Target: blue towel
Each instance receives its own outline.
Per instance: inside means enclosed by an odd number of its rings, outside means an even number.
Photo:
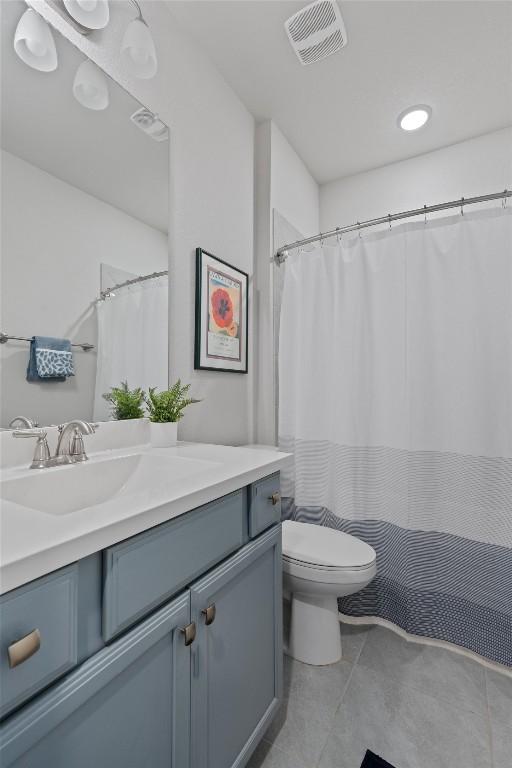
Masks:
[[[29,361],[27,371],[27,381],[65,381],[67,377],[75,375],[70,340],[39,336],[34,336],[31,341]]]

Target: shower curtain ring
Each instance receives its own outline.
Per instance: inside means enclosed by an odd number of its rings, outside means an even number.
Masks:
[[[359,238],[361,239],[361,225],[359,221],[357,221],[358,233]]]
[[[506,188],[504,191],[504,196],[502,199],[502,208],[505,209],[507,208],[507,194],[508,190]]]
[[[427,207],[425,203],[424,208],[424,225],[428,224],[427,223]]]
[[[461,200],[461,213],[462,217],[464,215],[464,211],[463,207],[464,203],[464,197],[462,197]]]
[[[391,215],[392,214],[388,213],[388,218],[389,230],[393,229],[392,228],[391,221]]]

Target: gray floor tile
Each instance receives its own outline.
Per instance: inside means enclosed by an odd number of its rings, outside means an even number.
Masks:
[[[512,729],[508,726],[494,721],[492,724],[492,740],[493,762],[493,768],[510,768],[512,761]]]
[[[336,709],[336,705],[328,704],[314,698],[296,695],[284,700],[279,713],[265,735],[265,739],[271,742],[278,748],[285,752],[300,765],[304,765],[308,768],[312,768],[316,765],[329,733]]]
[[[356,665],[348,687],[334,720],[332,729],[320,759],[319,768],[354,768],[361,765],[366,749],[370,749],[392,763],[397,768],[453,768],[460,766],[466,768],[491,768],[489,731],[486,719],[471,712],[434,698],[410,687],[400,686],[390,677]]]
[[[485,672],[481,665],[449,650],[406,641],[390,630],[375,626],[369,634],[358,662],[360,666],[388,675],[398,683],[420,690],[425,693],[445,700],[484,716],[488,710],[485,694]]]
[[[352,667],[348,662],[342,661],[336,664],[327,666],[313,666],[305,664],[285,656],[284,661],[284,696],[288,698],[300,698],[318,702],[325,706],[329,707],[334,711],[339,703],[345,689]]]
[[[353,663],[356,661],[368,635],[374,628],[367,625],[354,625],[341,623],[340,627],[342,643],[342,656],[343,660]]]
[[[279,749],[270,743],[264,740],[259,744],[246,768],[309,768],[296,760],[297,759]]]
[[[487,680],[487,691],[489,703],[489,708],[492,721],[495,721],[509,727],[512,732],[512,678],[490,670],[486,670]],[[512,764],[512,755],[510,759],[510,764]]]

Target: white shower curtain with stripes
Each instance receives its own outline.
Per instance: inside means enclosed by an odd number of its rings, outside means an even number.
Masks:
[[[495,661],[512,666],[512,210],[493,209],[396,226],[390,230],[343,236],[340,243],[304,253],[292,252],[286,262],[280,325],[279,358],[279,440],[281,448],[295,453],[294,468],[282,474],[282,487],[290,517],[332,526],[358,536],[376,547],[379,574],[365,591],[340,600],[340,611],[355,616],[379,616],[399,625],[410,633],[451,641]]]

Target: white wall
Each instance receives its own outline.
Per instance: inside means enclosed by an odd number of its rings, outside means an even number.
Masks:
[[[104,262],[137,275],[167,269],[168,243],[165,234],[7,152],[1,151],[2,209],[1,254],[1,328],[8,334],[30,337],[35,334],[68,338],[97,345],[97,326],[94,304],[100,289],[100,264]],[[28,383],[26,379],[29,345],[22,342],[11,342],[0,348],[2,389],[0,425],[6,426],[15,415],[22,414],[38,419],[41,424],[57,423],[75,418],[92,419],[96,364],[96,350],[87,353],[74,349],[76,375],[65,382]]]
[[[271,136],[271,208],[277,210],[287,219],[290,224],[306,236],[314,234],[319,231],[319,187],[300,158],[275,123],[270,122]]]
[[[512,128],[507,128],[407,160],[325,184],[320,189],[320,227],[323,231],[396,212],[460,198],[495,192],[512,187]]]
[[[158,50],[159,70],[155,79],[143,81],[130,78],[119,64],[119,48],[125,28],[134,15],[132,6],[125,2],[110,3],[111,20],[107,28],[84,38],[76,32],[43,0],[30,0],[30,4],[38,9],[68,38],[134,96],[156,113],[171,127],[170,266],[170,368],[172,380],[181,377],[184,382],[192,382],[192,393],[204,401],[190,408],[180,426],[180,436],[185,439],[234,444],[247,443],[251,432],[253,355],[249,357],[250,375],[197,371],[193,367],[195,248],[201,246],[250,274],[253,270],[253,169],[254,119],[202,52],[201,48],[190,39],[170,12],[168,4],[154,0],[141,1],[143,13],[151,29]]]
[[[273,211],[277,210],[292,226],[305,235],[316,233],[319,227],[319,187],[304,164],[277,126],[271,120],[257,126],[255,142],[255,274],[258,338],[256,351],[257,371],[255,382],[255,441],[272,445],[275,441],[275,397],[273,347],[274,343],[273,326],[273,268],[270,261],[273,254]]]

